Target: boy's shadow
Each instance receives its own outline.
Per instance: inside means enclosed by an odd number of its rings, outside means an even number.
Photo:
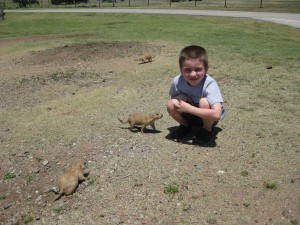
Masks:
[[[222,129],[218,127],[215,127],[213,131],[213,135],[210,142],[205,144],[197,144],[193,142],[193,140],[195,137],[200,128],[195,126],[190,133],[189,133],[181,139],[179,140],[177,140],[177,142],[189,145],[196,145],[204,147],[215,147],[217,146],[216,142],[217,136],[218,133],[222,131]],[[171,133],[178,129],[178,126],[174,127],[172,127],[168,128],[168,129],[170,133],[166,136],[165,137],[166,139],[174,141],[175,140],[171,137]]]

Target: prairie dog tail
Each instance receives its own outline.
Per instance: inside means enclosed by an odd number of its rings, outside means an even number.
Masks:
[[[123,124],[125,124],[129,121],[122,120],[119,118],[117,119]]]

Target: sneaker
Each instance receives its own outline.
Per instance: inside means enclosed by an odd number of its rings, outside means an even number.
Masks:
[[[210,132],[202,128],[201,128],[197,134],[194,140],[193,141],[194,144],[206,144],[210,143],[213,135],[212,136],[212,132]]]
[[[181,125],[177,128],[178,129],[171,133],[172,140],[173,139],[180,139],[184,137],[186,135],[192,130],[192,127],[190,126],[186,127],[186,126]]]

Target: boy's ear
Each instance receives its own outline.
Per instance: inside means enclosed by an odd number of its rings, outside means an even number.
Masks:
[[[208,71],[209,67],[208,66],[205,70],[207,71],[204,73],[208,73]]]

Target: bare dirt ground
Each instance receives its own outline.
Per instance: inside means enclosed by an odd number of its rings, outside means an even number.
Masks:
[[[56,48],[28,52],[17,56],[0,56],[0,88],[1,92],[0,137],[1,160],[0,173],[0,224],[65,224],[162,224],[166,225],[181,224],[218,224],[222,225],[247,224],[296,224],[300,222],[299,121],[299,79],[295,74],[296,66],[289,65],[267,69],[262,62],[252,66],[246,63],[242,65],[224,62],[220,59],[212,58],[210,74],[216,78],[224,94],[227,113],[225,121],[218,125],[214,142],[205,146],[191,145],[192,134],[181,143],[174,142],[168,138],[170,130],[178,125],[166,114],[165,105],[168,98],[168,91],[172,78],[178,73],[177,60],[180,47],[167,44],[128,42],[97,42],[99,43],[64,44]],[[89,161],[88,169],[91,177],[88,181],[81,183],[74,194],[53,202],[56,194],[48,191],[56,185],[57,178],[75,162],[83,158]],[[161,111],[165,116],[156,122],[157,132],[150,128],[144,133],[130,131],[116,119],[125,118],[132,112],[152,112]],[[138,58],[142,52],[147,51],[155,55],[152,62],[140,64]],[[34,37],[15,41],[28,42],[61,37]],[[250,67],[254,71],[245,78],[243,67]],[[288,79],[280,76],[288,70],[292,74]],[[175,194],[167,190],[173,186]],[[14,44],[13,38],[9,43]]]

